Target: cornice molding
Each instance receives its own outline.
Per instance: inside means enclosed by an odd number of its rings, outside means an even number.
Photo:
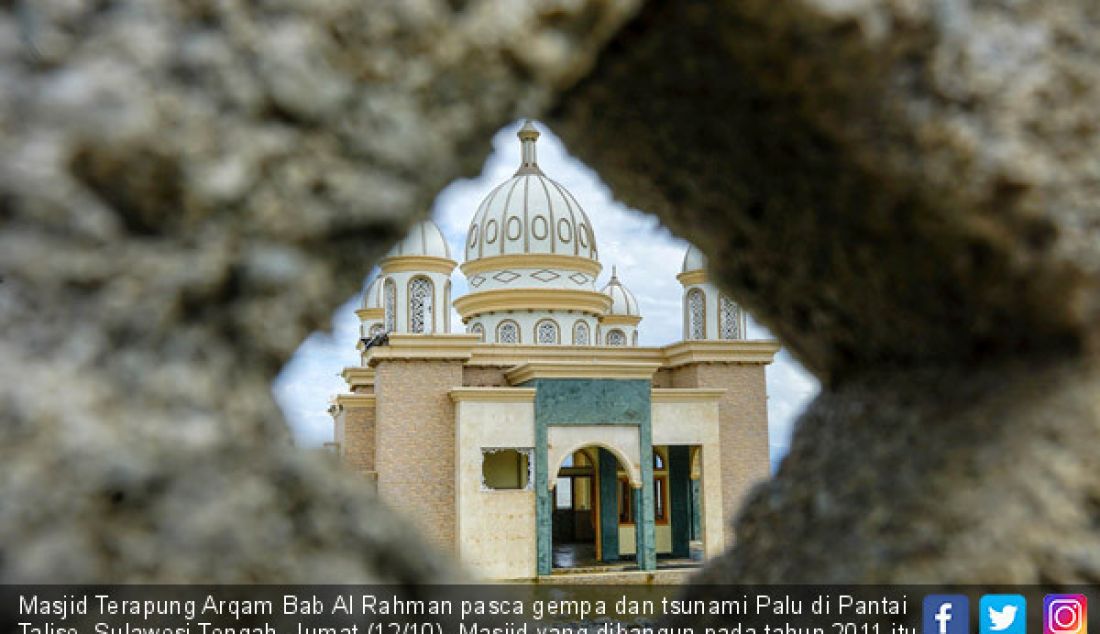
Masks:
[[[587,273],[594,278],[598,276],[603,267],[598,261],[580,256],[553,254],[506,254],[471,260],[463,263],[460,268],[467,277],[486,272],[508,269],[565,269]]]
[[[664,347],[540,345],[532,344],[500,344],[480,343],[474,347],[468,365],[477,366],[510,367],[532,362],[573,364],[596,363],[648,363],[670,368],[693,363],[719,363],[770,364],[780,347],[778,342],[771,340],[703,340],[699,341],[682,341]]]
[[[405,272],[432,272],[450,275],[457,265],[455,261],[445,258],[430,256],[393,256],[382,259],[379,263],[382,274]]]
[[[381,361],[388,360],[453,360],[466,361],[470,360],[472,349],[480,342],[480,336],[475,334],[442,334],[428,335],[391,333],[388,337],[388,344],[369,348],[365,355],[365,362],[371,369]]]
[[[449,395],[453,402],[519,402],[534,403],[536,392],[535,388],[473,387],[464,387],[450,390]]]
[[[359,366],[350,366],[343,369],[341,376],[351,389],[360,386],[370,386],[374,385],[375,379],[375,372],[373,369]]]
[[[334,400],[335,405],[343,409],[364,408],[374,408],[376,401],[376,394],[338,394]]]
[[[599,320],[602,325],[620,325],[637,326],[643,318],[641,316],[627,315],[603,315]]]
[[[550,310],[563,311],[570,310],[598,315],[603,315],[610,309],[612,298],[602,293],[594,291],[547,288],[523,288],[509,289],[505,288],[469,293],[453,301],[453,306],[465,322],[474,316],[488,312],[495,312],[511,310]]]
[[[698,284],[703,284],[707,283],[707,277],[705,269],[695,269],[697,270],[683,272],[677,275],[676,278],[682,285],[686,286]]]
[[[608,347],[561,345],[515,344],[500,344],[484,343],[475,347],[469,365],[507,367],[518,365],[532,361],[586,363],[604,361],[619,361],[653,363],[661,363],[663,359],[662,349],[649,347]]]
[[[598,361],[592,362],[555,362],[533,361],[516,366],[504,373],[511,385],[521,384],[534,379],[578,378],[591,379],[635,379],[650,380],[659,367],[659,363]]]
[[[723,388],[716,389],[708,388],[653,388],[651,392],[651,398],[652,402],[666,403],[673,402],[696,402],[700,401],[709,402],[716,402],[728,391]]]
[[[368,321],[381,320],[384,318],[384,308],[360,308],[355,310],[355,314],[364,322]]]
[[[769,340],[694,340],[677,342],[663,348],[668,368],[695,363],[723,363],[770,364],[781,347],[777,341]]]

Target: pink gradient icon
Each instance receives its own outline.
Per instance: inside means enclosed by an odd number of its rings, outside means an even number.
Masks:
[[[1087,634],[1087,599],[1085,595],[1075,594],[1051,594],[1044,597],[1043,610],[1044,634]]]

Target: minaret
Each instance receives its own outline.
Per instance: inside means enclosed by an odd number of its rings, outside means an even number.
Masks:
[[[382,308],[384,331],[388,333],[429,334],[449,333],[450,295],[450,275],[456,264],[451,258],[449,247],[441,231],[433,221],[427,220],[412,227],[406,237],[396,245],[380,262],[380,292],[377,299]]]
[[[683,335],[685,340],[732,340],[745,339],[747,335],[747,320],[744,311],[729,297],[719,291],[707,278],[706,259],[696,247],[690,246],[685,254],[681,273],[676,277],[684,287],[683,303]]]

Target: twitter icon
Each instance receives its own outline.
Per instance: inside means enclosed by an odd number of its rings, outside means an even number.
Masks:
[[[982,596],[979,606],[979,634],[1026,634],[1026,600],[1022,595],[1010,594],[988,594]]]

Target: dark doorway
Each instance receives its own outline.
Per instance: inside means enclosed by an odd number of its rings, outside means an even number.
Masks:
[[[631,511],[631,498],[629,486],[625,498],[620,493],[620,478],[626,478],[615,455],[603,448],[586,447],[572,453],[563,462],[557,473],[552,497],[554,509],[552,515],[552,564],[555,569],[589,568],[599,565],[632,565],[633,561],[621,562],[619,550],[620,514]]]
[[[595,452],[583,449],[573,453],[566,458],[559,470],[553,497],[554,507],[552,520],[553,564],[554,568],[573,568],[593,565],[597,562],[596,533],[597,516],[596,459]]]

